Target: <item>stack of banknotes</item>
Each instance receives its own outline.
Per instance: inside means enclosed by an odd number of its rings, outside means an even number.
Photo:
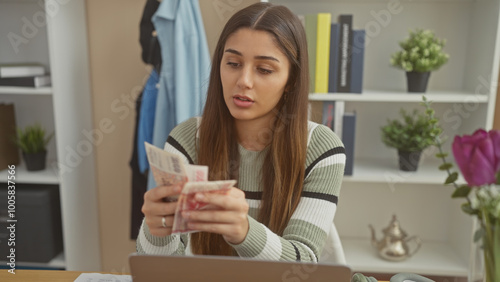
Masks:
[[[175,213],[172,234],[198,232],[188,228],[187,220],[181,216],[183,211],[216,209],[218,208],[195,200],[196,193],[212,193],[225,194],[236,184],[236,180],[212,181],[208,181],[208,167],[204,166],[187,164],[187,161],[180,156],[163,150],[145,142],[147,156],[153,176],[156,182],[157,186],[181,186],[182,190],[179,197],[168,197],[163,200],[169,202],[178,201]]]

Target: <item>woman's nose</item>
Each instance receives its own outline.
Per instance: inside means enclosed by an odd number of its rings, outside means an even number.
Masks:
[[[238,86],[239,87],[243,89],[247,88],[249,89],[253,87],[253,83],[252,70],[250,67],[243,67],[241,70],[240,76],[239,76],[237,84]]]

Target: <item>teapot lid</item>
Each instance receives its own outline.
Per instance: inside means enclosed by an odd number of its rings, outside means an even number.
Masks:
[[[407,233],[403,230],[401,228],[398,220],[397,219],[395,214],[394,214],[390,223],[389,226],[384,229],[383,228],[383,233],[387,236],[397,239],[401,239],[406,237],[407,235]]]

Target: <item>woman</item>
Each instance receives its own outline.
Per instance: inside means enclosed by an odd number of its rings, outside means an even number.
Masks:
[[[197,196],[198,200],[217,206],[219,210],[190,212],[182,215],[190,221],[189,228],[204,232],[171,236],[176,203],[164,203],[162,198],[180,194],[181,187],[156,187],[146,193],[143,209],[145,217],[137,243],[138,253],[161,254],[177,254],[236,255],[263,259],[297,261],[318,261],[332,224],[344,169],[345,157],[343,145],[337,136],[327,127],[307,121],[308,99],[308,64],[305,31],[299,19],[288,8],[265,3],[257,3],[237,12],[224,27],[214,54],[206,103],[202,119],[194,118],[181,124],[172,131],[165,146],[165,150],[182,155],[186,162],[209,166],[209,180],[236,179],[239,183],[226,195]]]

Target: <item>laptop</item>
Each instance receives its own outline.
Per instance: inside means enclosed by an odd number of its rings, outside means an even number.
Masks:
[[[212,281],[271,282],[279,281],[288,282],[313,281],[320,282],[325,281],[346,282],[350,282],[352,274],[351,269],[345,265],[341,265],[317,263],[284,262],[247,259],[234,257],[212,256],[175,256],[141,255],[134,253],[129,256],[130,271],[134,282],[157,281]]]

